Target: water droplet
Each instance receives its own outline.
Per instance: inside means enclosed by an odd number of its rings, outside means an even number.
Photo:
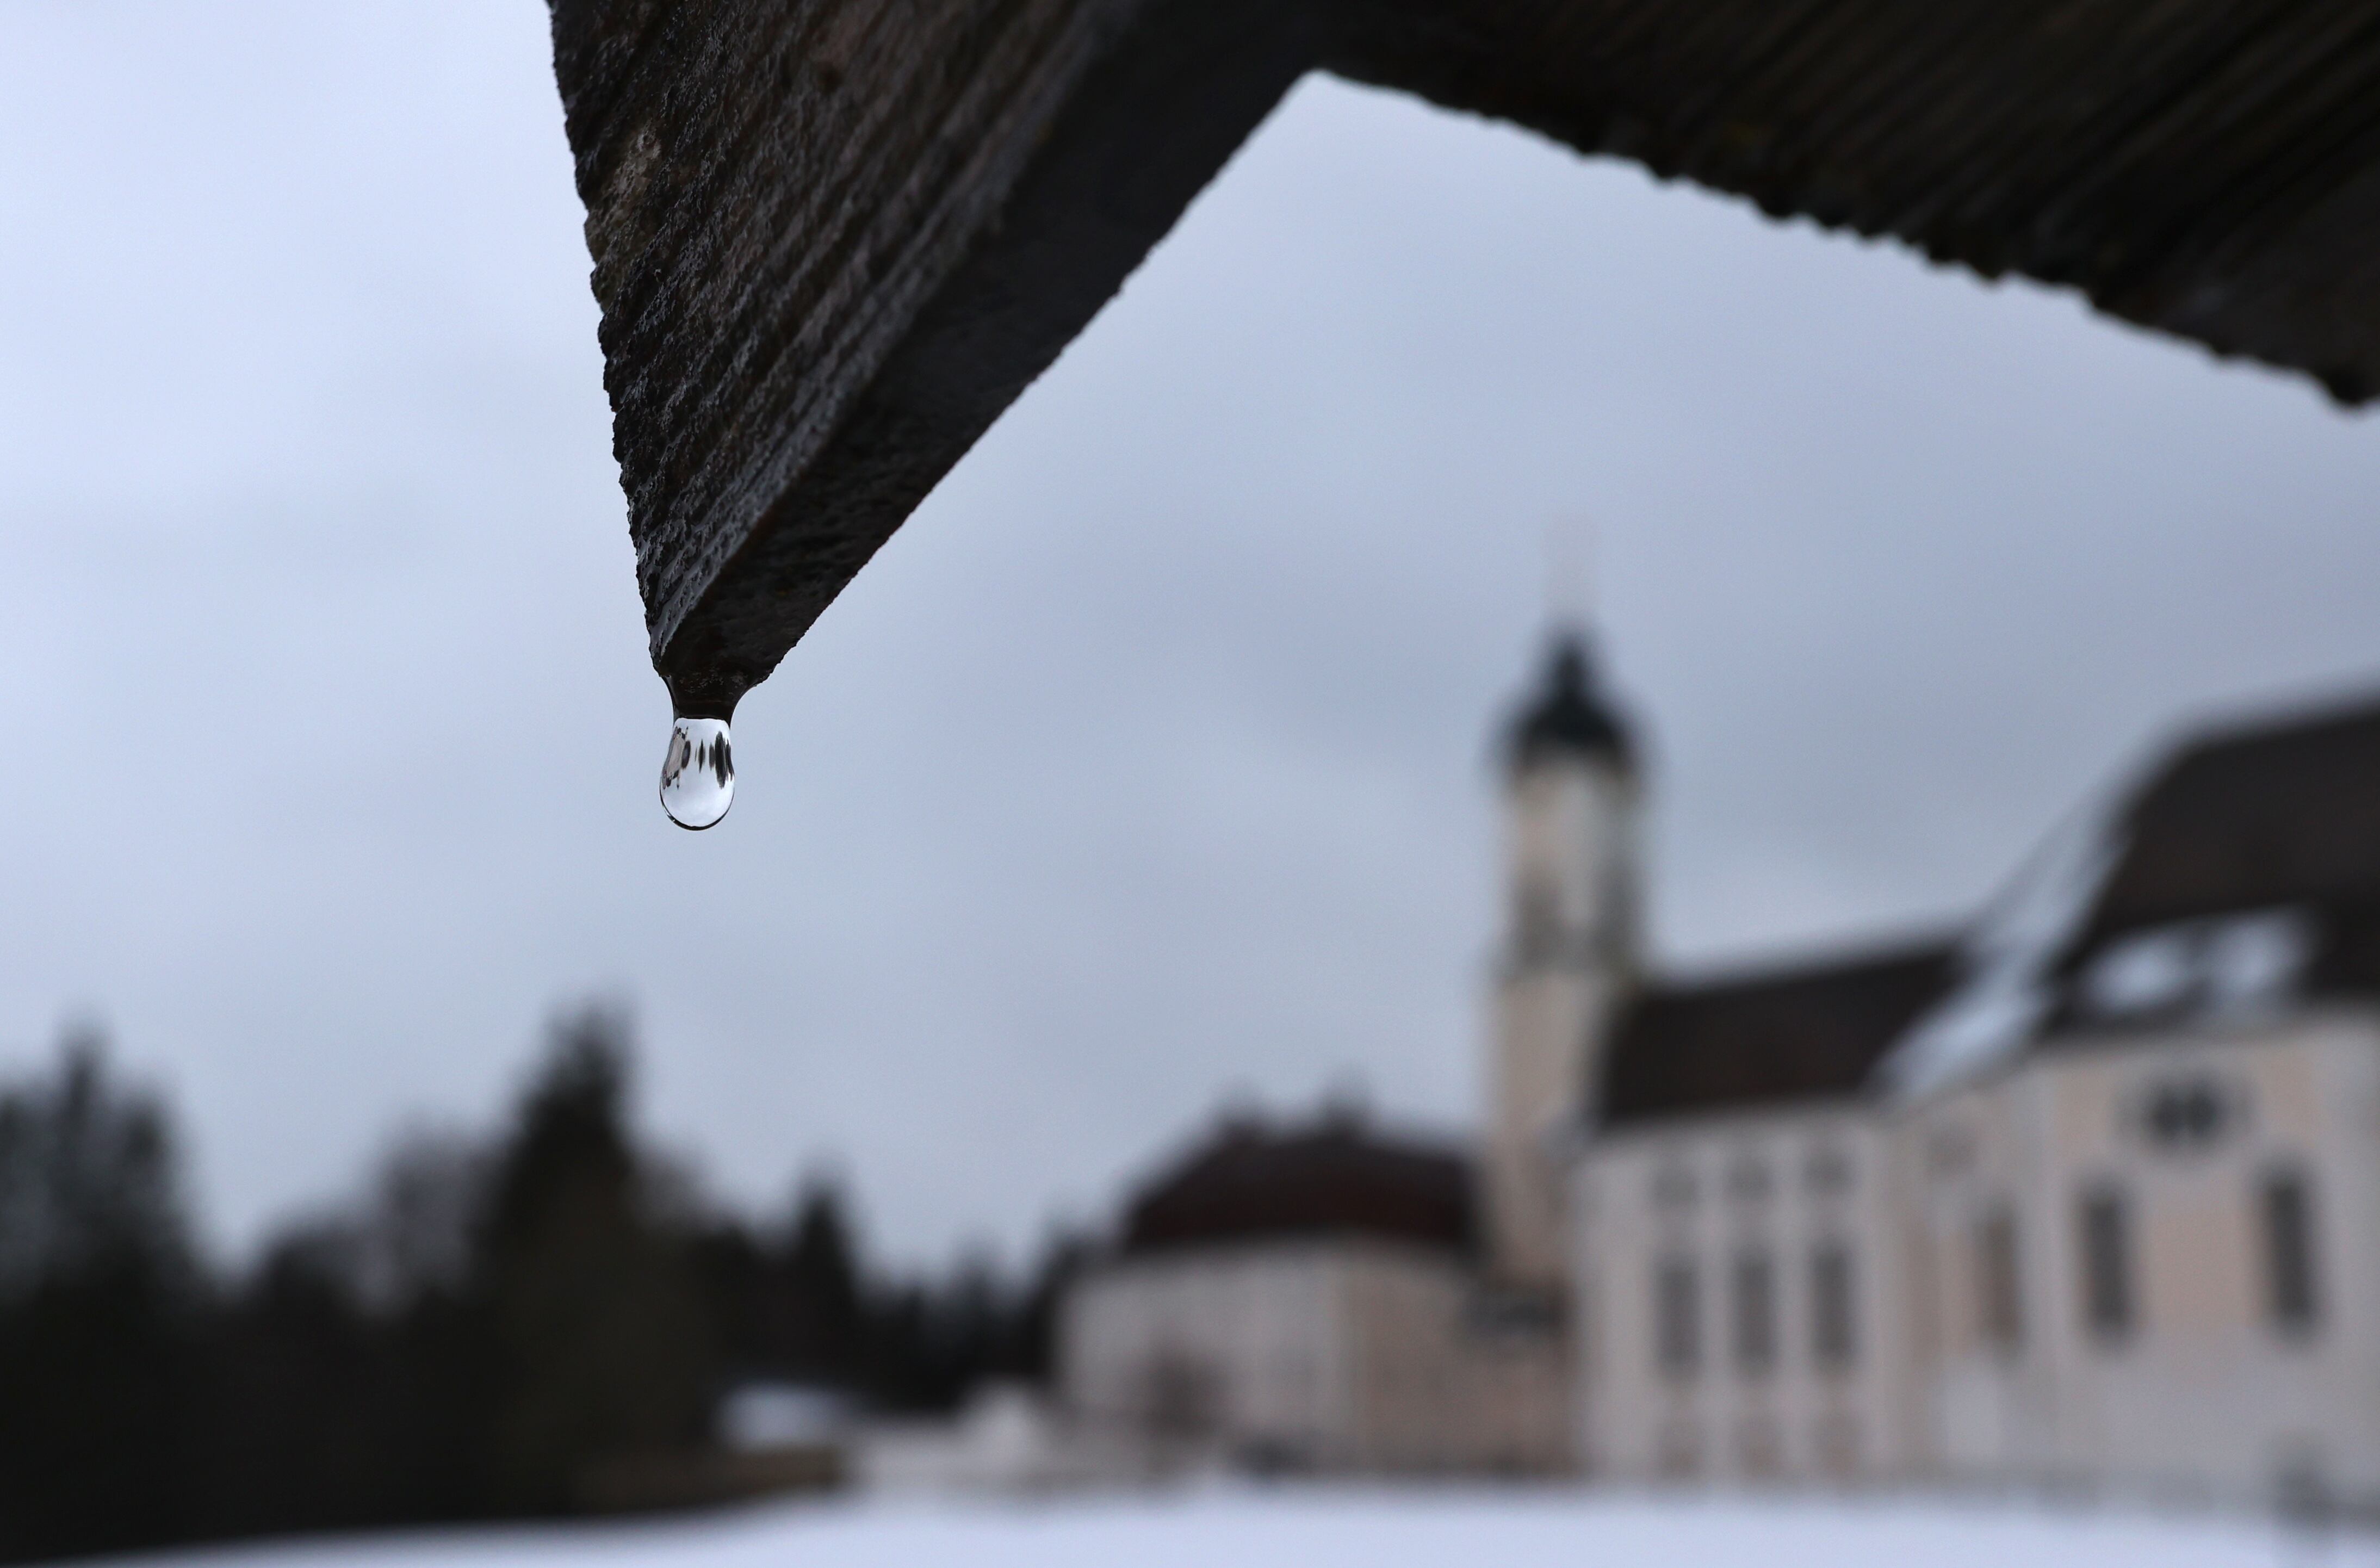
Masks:
[[[729,730],[725,720],[675,718],[659,784],[662,802],[670,818],[683,828],[698,831],[716,825],[727,813],[734,798],[734,773]]]

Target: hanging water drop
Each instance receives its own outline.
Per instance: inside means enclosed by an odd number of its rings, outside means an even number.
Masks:
[[[661,777],[661,801],[671,819],[681,827],[698,832],[713,826],[725,817],[734,798],[734,773],[728,724],[723,719],[675,718]]]

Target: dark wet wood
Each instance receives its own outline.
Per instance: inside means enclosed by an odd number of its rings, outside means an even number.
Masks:
[[[1753,199],[1769,213],[1903,240],[1936,260],[2075,286],[2108,314],[2313,376],[2348,404],[2380,390],[2380,0],[553,0],[554,47],[602,315],[606,372],[654,659],[684,712],[722,715],[771,669],[935,483],[1085,324],[1292,83],[1316,67],[1535,128],[1556,140]]]

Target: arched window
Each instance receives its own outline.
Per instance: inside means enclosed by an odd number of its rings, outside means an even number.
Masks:
[[[2265,1173],[2260,1184],[2259,1203],[2268,1319],[2277,1329],[2293,1335],[2304,1335],[2315,1329],[2318,1313],[2314,1225],[2310,1184],[2302,1170],[2283,1166]]]
[[[2021,1347],[2024,1327],[2016,1215],[2010,1206],[2000,1203],[1985,1212],[1975,1227],[1975,1255],[1978,1325],[1983,1342],[2007,1355]]]
[[[1657,1264],[1654,1279],[1654,1309],[1657,1363],[1661,1370],[1673,1378],[1690,1378],[1698,1371],[1701,1358],[1701,1332],[1698,1281],[1694,1260],[1684,1258],[1669,1258]]]
[[[2085,1327],[2102,1342],[2111,1343],[2128,1337],[2136,1327],[2137,1307],[2129,1207],[2124,1196],[2110,1185],[2086,1191],[2080,1199],[2078,1213]]]
[[[1775,1270],[1767,1251],[1752,1247],[1738,1254],[1733,1264],[1733,1333],[1735,1360],[1740,1371],[1753,1377],[1766,1374],[1774,1367],[1777,1348]]]
[[[1822,1367],[1840,1371],[1852,1364],[1857,1352],[1853,1258],[1847,1243],[1827,1242],[1815,1247],[1811,1256],[1810,1283],[1812,1350],[1815,1360]]]

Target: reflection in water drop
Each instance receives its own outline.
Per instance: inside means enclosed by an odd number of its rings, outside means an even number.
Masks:
[[[660,795],[667,814],[681,827],[699,831],[713,826],[726,816],[734,797],[734,776],[728,724],[722,720],[676,718],[661,775]]]

